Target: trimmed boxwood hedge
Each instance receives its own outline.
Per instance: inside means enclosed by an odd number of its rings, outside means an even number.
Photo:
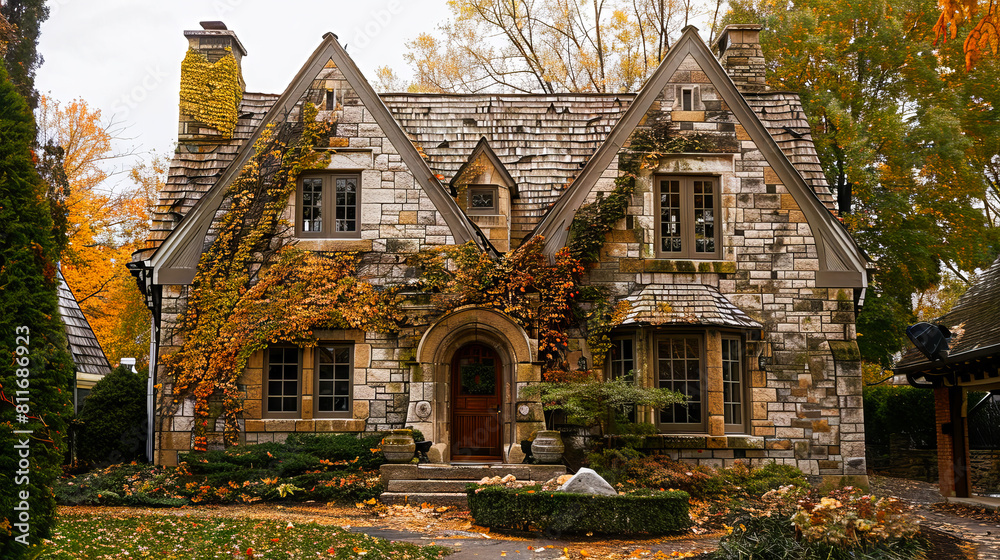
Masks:
[[[500,486],[487,486],[469,485],[467,489],[470,512],[476,524],[494,529],[521,530],[538,530],[554,533],[643,534],[662,534],[683,531],[692,526],[688,511],[689,494],[682,491],[661,491],[613,496],[602,496],[549,491],[543,491],[537,486],[512,489]]]

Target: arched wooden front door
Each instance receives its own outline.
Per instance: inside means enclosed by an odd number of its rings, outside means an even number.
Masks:
[[[498,461],[502,459],[500,437],[502,393],[501,362],[495,351],[486,345],[474,343],[461,347],[456,353],[452,363],[452,443],[452,461]]]

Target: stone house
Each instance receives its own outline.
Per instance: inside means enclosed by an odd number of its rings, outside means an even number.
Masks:
[[[609,94],[377,94],[333,34],[328,34],[281,95],[249,93],[238,75],[241,96],[230,134],[181,108],[178,148],[154,220],[150,242],[131,265],[154,313],[155,363],[162,402],[177,400],[175,408],[160,407],[156,423],[156,461],[174,465],[178,453],[192,449],[193,399],[172,393],[174,380],[163,374],[160,362],[185,344],[178,326],[202,255],[211,244],[228,207],[226,189],[251,158],[255,141],[269,125],[299,119],[305,101],[317,106],[319,119],[332,121],[326,170],[302,174],[285,212],[288,241],[307,251],[360,251],[368,280],[379,285],[407,284],[416,275],[408,258],[425,249],[471,243],[496,259],[541,236],[550,259],[571,241],[569,229],[578,211],[613,194],[626,157],[642,156],[625,212],[600,242],[599,253],[583,274],[581,285],[603,288],[610,301],[628,301],[627,314],[613,326],[608,355],[595,356],[582,329],[568,330],[567,363],[599,364],[609,378],[634,371],[638,382],[685,392],[689,404],[659,411],[639,410],[636,419],[657,425],[661,452],[693,462],[722,466],[738,459],[792,463],[813,476],[865,476],[860,363],[854,321],[867,286],[866,259],[838,220],[798,96],[767,87],[757,25],[729,26],[711,48],[688,26],[640,92]],[[359,432],[413,425],[433,441],[432,461],[521,461],[520,441],[542,426],[541,403],[524,396],[521,389],[542,379],[538,329],[491,307],[467,306],[439,313],[416,296],[403,307],[419,318],[396,335],[351,329],[317,330],[315,346],[275,345],[253,353],[239,379],[241,442],[280,441],[291,432]],[[192,51],[210,62],[230,60],[237,70],[246,51],[234,33],[219,22],[204,22],[203,29],[185,32]],[[639,154],[633,141],[642,130],[667,132],[679,148]],[[221,445],[222,418],[208,425],[208,445]],[[478,371],[471,383],[461,372]]]

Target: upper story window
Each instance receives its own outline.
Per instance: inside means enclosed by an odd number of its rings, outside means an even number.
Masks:
[[[683,111],[692,111],[694,106],[693,99],[693,90],[688,88],[682,89],[681,102],[681,107]]]
[[[303,237],[354,238],[360,236],[360,176],[356,174],[327,174],[306,176],[300,179],[296,227],[298,235]]]
[[[499,213],[498,198],[498,189],[494,186],[468,186],[468,214],[487,214],[491,215]]]
[[[721,256],[719,227],[720,181],[718,177],[663,176],[655,178],[658,215],[656,237],[657,255],[666,258],[715,259]]]

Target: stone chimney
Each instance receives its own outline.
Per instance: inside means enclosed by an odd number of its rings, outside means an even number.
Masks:
[[[182,64],[181,75],[181,96],[178,138],[180,142],[217,142],[230,140],[238,116],[239,101],[246,90],[241,68],[242,58],[248,53],[235,34],[222,21],[202,21],[200,30],[184,30],[184,36],[188,39],[189,51]]]
[[[762,26],[758,24],[736,24],[726,26],[713,45],[713,50],[734,83],[741,92],[759,92],[769,89],[765,80],[765,61],[759,39]]]

